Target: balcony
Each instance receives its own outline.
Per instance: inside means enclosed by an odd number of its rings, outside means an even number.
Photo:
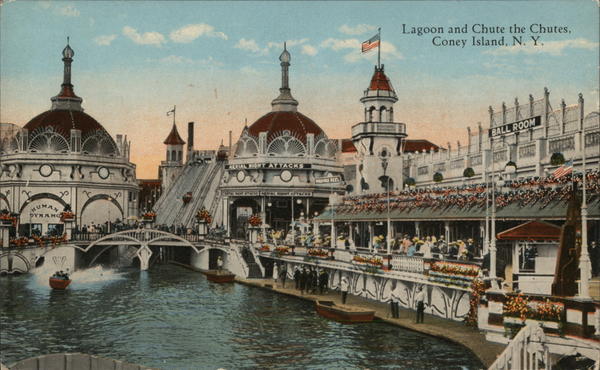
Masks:
[[[406,128],[404,123],[388,122],[362,122],[357,124],[352,127],[352,137],[356,138],[374,136],[381,136],[402,137],[406,137]]]

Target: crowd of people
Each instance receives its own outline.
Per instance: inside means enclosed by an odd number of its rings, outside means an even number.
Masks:
[[[323,294],[327,292],[329,277],[329,273],[324,269],[319,269],[312,266],[308,267],[306,265],[301,268],[297,266],[294,268],[293,277],[295,289],[300,290],[301,294],[307,293],[308,294]],[[281,268],[276,262],[273,268],[273,277],[276,283],[280,281],[285,289],[285,282],[287,278],[287,271],[284,263]]]
[[[391,210],[409,211],[421,208],[429,208],[433,210],[441,210],[452,207],[461,209],[482,208],[486,206],[486,201],[491,202],[491,191],[488,192],[485,184],[473,184],[450,187],[416,188],[407,190],[391,192],[389,196],[389,206]],[[550,177],[532,177],[519,180],[506,181],[502,185],[497,187],[495,195],[496,206],[501,208],[515,203],[520,207],[532,207],[536,205],[540,208],[545,208],[553,201],[563,201],[569,198],[575,182],[580,189],[583,178],[582,174],[569,174],[558,178]],[[387,210],[388,198],[387,192],[372,194],[345,197],[343,204],[336,208],[336,212],[354,214],[362,212],[383,212]],[[587,172],[586,187],[589,202],[593,201],[600,196],[600,170],[594,169]]]

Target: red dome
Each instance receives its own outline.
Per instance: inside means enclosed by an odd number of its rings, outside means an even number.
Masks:
[[[294,111],[275,111],[266,114],[260,118],[248,128],[249,134],[258,138],[259,132],[267,132],[267,141],[271,141],[274,137],[279,136],[282,131],[286,130],[290,131],[291,135],[295,137],[306,144],[306,135],[310,133],[317,137],[324,132],[313,120],[298,112]]]
[[[92,133],[98,130],[105,130],[102,125],[89,115],[81,111],[75,110],[50,110],[40,114],[29,121],[24,127],[24,128],[29,130],[30,133],[41,127],[52,127],[68,140],[70,137],[70,129],[76,129],[81,130],[82,137],[85,137],[87,133]]]

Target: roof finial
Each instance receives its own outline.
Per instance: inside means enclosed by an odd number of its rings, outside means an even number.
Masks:
[[[67,45],[69,45],[70,39],[69,35],[68,37],[67,35]]]
[[[286,41],[284,41],[284,51],[288,50],[286,48]]]
[[[279,58],[281,67],[281,84],[280,93],[278,97],[272,102],[273,110],[276,111],[296,111],[296,107],[299,103],[292,97],[289,85],[289,68],[291,59],[291,55],[287,50],[287,44],[288,43],[284,42],[284,49]]]

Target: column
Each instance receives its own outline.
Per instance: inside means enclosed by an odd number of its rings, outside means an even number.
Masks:
[[[230,230],[229,219],[229,197],[225,196],[223,198],[223,226],[226,232],[226,236],[229,237],[231,236]]]
[[[480,240],[484,240],[483,247],[483,255],[485,255],[489,250],[489,246],[487,242],[485,242],[486,238],[485,223],[485,221],[480,221],[480,227],[479,225],[480,231],[479,236],[480,234]]]
[[[149,261],[152,254],[152,252],[148,247],[147,245],[142,245],[142,247],[138,249],[137,253],[136,254],[140,260],[140,269],[143,271],[148,269],[149,267]]]
[[[261,226],[262,228],[262,232],[263,240],[265,241],[267,240],[266,229],[266,200],[264,196],[262,196],[261,199],[261,214],[260,216],[262,220],[263,221]]]
[[[368,233],[367,246],[370,252],[371,251],[372,253],[373,249],[373,232],[374,228],[373,226],[373,222],[368,222]]]
[[[450,223],[449,221],[445,221],[444,224],[444,236],[446,240],[446,243],[449,244],[450,242]]]
[[[6,224],[0,223],[0,232],[2,243],[2,247],[7,248],[9,247],[9,241],[10,225]]]
[[[420,222],[421,221],[415,221],[415,234],[416,234],[415,236],[419,238],[421,237]]]
[[[349,222],[348,225],[349,225],[348,230],[348,240],[350,245],[353,246],[354,246],[353,231],[353,222]]]

